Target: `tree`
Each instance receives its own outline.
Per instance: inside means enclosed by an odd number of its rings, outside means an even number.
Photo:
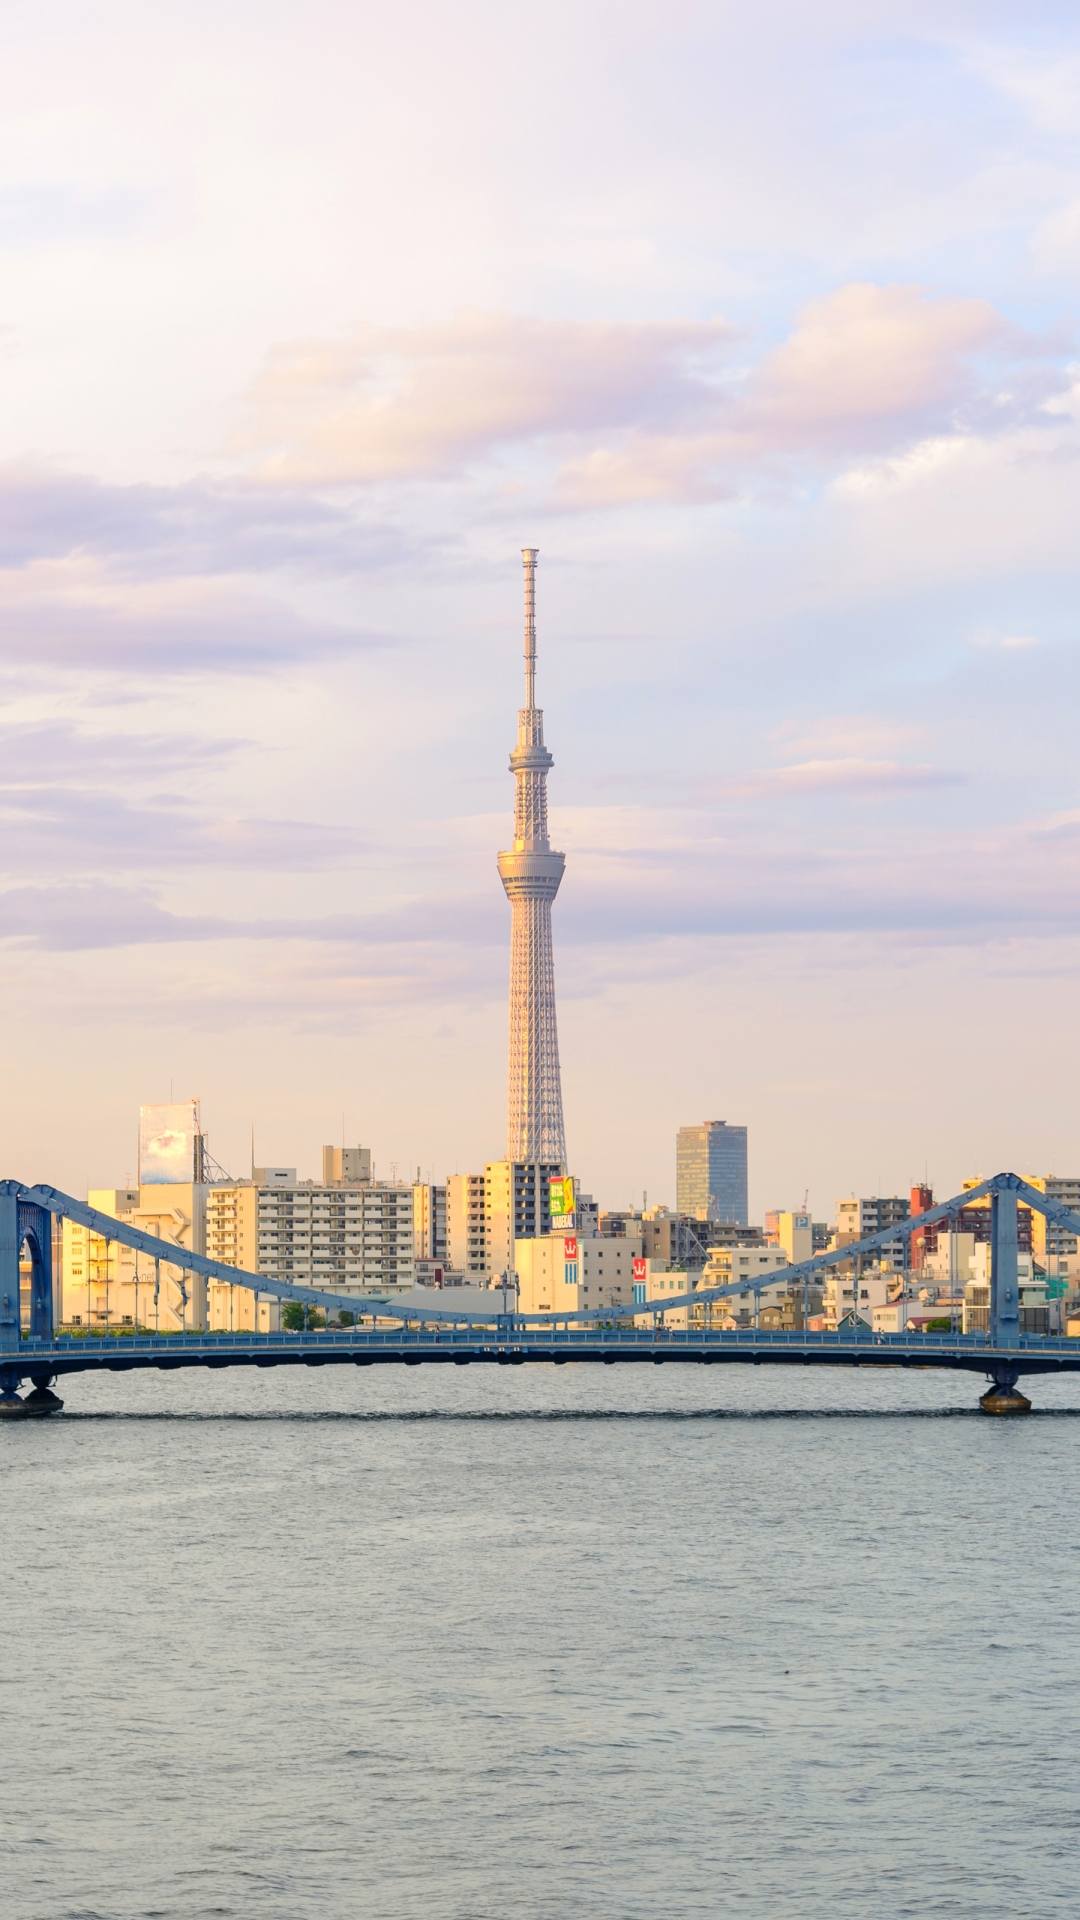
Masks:
[[[281,1318],[283,1327],[290,1331],[307,1331],[320,1328],[324,1325],[324,1319],[315,1308],[298,1301],[289,1301],[283,1306]]]

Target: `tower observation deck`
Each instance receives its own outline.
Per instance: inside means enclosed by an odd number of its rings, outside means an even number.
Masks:
[[[509,1026],[507,1159],[565,1167],[566,1158],[555,1000],[551,908],[563,875],[565,856],[551,849],[548,832],[546,780],[553,761],[543,741],[543,714],[535,705],[535,572],[538,549],[524,549],[525,587],[525,706],[519,711],[517,744],[509,762],[516,781],[514,847],[498,855],[498,869],[512,909]]]

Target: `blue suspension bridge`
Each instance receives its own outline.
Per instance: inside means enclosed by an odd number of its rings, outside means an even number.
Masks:
[[[494,1290],[491,1308],[455,1310],[441,1291],[430,1308],[375,1294],[359,1296],[294,1285],[254,1274],[173,1245],[47,1186],[0,1181],[0,1417],[58,1412],[64,1403],[53,1388],[65,1375],[152,1369],[446,1363],[471,1364],[676,1362],[934,1368],[984,1375],[990,1384],[978,1403],[988,1414],[1024,1413],[1031,1404],[1017,1384],[1028,1375],[1080,1372],[1080,1339],[1021,1331],[1018,1267],[1018,1203],[1080,1237],[1080,1217],[1010,1173],[1001,1173],[945,1202],[856,1242],[761,1276],[654,1300],[560,1312],[524,1313],[509,1308],[510,1292]],[[822,1331],[796,1330],[714,1328],[701,1308],[781,1282],[808,1298],[810,1283],[836,1265],[860,1274],[865,1258],[930,1227],[954,1225],[975,1203],[985,1203],[990,1215],[989,1305],[986,1331],[877,1333],[860,1320],[856,1296],[850,1323]],[[56,1325],[53,1250],[56,1223],[65,1220],[160,1263],[267,1297],[325,1310],[325,1329],[296,1332],[152,1332],[135,1327],[105,1336],[60,1330]],[[666,1316],[684,1309],[685,1326],[668,1326]],[[339,1325],[343,1307],[355,1317],[352,1327]],[[23,1300],[22,1268],[29,1267],[28,1299]]]

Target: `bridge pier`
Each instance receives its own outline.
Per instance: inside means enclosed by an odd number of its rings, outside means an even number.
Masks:
[[[33,1378],[32,1391],[24,1397],[23,1404],[29,1414],[42,1415],[60,1411],[65,1403],[51,1388],[51,1376],[35,1377]]]
[[[31,1375],[31,1392],[21,1397],[17,1390],[23,1376],[21,1368],[0,1365],[0,1419],[40,1416],[58,1411],[63,1407],[64,1401],[51,1390],[52,1375]]]
[[[993,1415],[1016,1415],[1030,1413],[1032,1402],[1018,1390],[1019,1369],[1014,1365],[1003,1363],[996,1366],[989,1375],[992,1384],[980,1399],[979,1404],[983,1413]]]
[[[21,1376],[18,1370],[8,1367],[0,1367],[0,1417],[19,1417],[25,1414],[25,1403],[17,1391]]]

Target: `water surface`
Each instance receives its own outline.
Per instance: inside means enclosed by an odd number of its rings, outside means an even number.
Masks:
[[[231,1915],[281,1920],[557,1920],[746,1915],[749,1920],[882,1920],[1076,1914],[1080,1861],[1077,1456],[1080,1383],[1035,1381],[1029,1420],[993,1423],[977,1413],[978,1377],[667,1367],[339,1369],[68,1379],[63,1417],[0,1428],[4,1545],[0,1657],[4,1797],[3,1912],[14,1920],[126,1920]]]

